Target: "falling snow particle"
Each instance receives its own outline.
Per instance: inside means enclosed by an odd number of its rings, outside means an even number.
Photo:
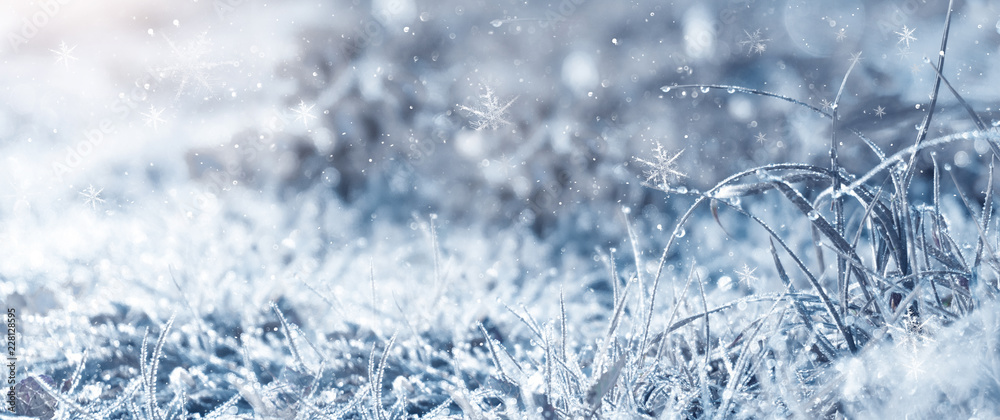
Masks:
[[[79,194],[83,195],[86,204],[92,207],[92,209],[96,209],[97,205],[106,202],[100,195],[104,188],[96,189],[93,185],[89,185],[86,189],[82,190]]]

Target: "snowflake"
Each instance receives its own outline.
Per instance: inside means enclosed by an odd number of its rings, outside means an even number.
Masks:
[[[886,114],[885,109],[885,108],[880,105],[874,109],[875,115],[881,118]]]
[[[303,101],[300,100],[300,104],[295,108],[289,108],[296,114],[295,121],[302,120],[304,127],[308,127],[308,123],[310,119],[315,119],[318,117],[311,112],[315,105],[316,104],[308,105]]]
[[[745,262],[742,268],[736,272],[740,282],[748,286],[751,286],[759,280],[754,274],[757,268],[758,267],[750,268]]]
[[[835,33],[837,42],[840,42],[844,41],[847,37],[846,33],[845,28],[841,28],[840,30]]]
[[[829,111],[834,108],[833,107],[833,103],[824,98],[824,99],[821,100],[820,104],[823,110],[825,111]]]
[[[239,66],[238,61],[214,62],[207,61],[205,57],[210,53],[211,44],[202,33],[197,39],[184,45],[179,46],[165,36],[164,37],[170,48],[173,59],[171,65],[157,69],[162,77],[176,80],[179,84],[177,96],[178,98],[192,82],[196,82],[211,93],[210,72],[217,67],[224,65]]]
[[[517,166],[514,162],[513,158],[502,153],[500,159],[496,161],[501,164],[501,167],[504,173],[505,177],[510,178],[510,170],[516,168]]]
[[[911,54],[911,50],[908,48],[898,47],[897,50],[898,50],[896,54],[899,58],[901,60],[908,58]]]
[[[894,32],[901,37],[898,39],[897,44],[905,42],[906,48],[910,48],[910,42],[918,40],[912,35],[915,29],[911,29],[904,25],[901,32]]]
[[[484,93],[480,95],[480,103],[475,107],[459,106],[462,110],[470,113],[478,119],[472,122],[472,127],[477,130],[488,129],[495,130],[510,123],[506,118],[506,110],[516,101],[517,96],[505,104],[502,104],[491,88],[487,85],[484,89]]]
[[[652,183],[659,188],[666,189],[671,182],[686,175],[677,168],[676,160],[684,151],[683,149],[672,156],[671,157],[658,141],[654,151],[654,159],[650,161],[639,158],[634,158],[639,162],[649,167],[649,169],[646,173],[647,178],[645,182]]]
[[[851,53],[851,57],[849,61],[852,65],[856,65],[857,64],[862,60],[861,57],[862,53],[863,52],[859,51],[855,53]]]
[[[76,47],[76,46],[69,47],[64,41],[62,41],[58,50],[50,49],[51,52],[55,53],[56,57],[56,62],[57,64],[61,63],[68,67],[70,62],[78,59],[71,54]]]
[[[761,54],[766,50],[767,46],[766,43],[771,40],[766,38],[764,39],[760,29],[756,29],[754,33],[749,33],[748,31],[744,30],[747,37],[738,43],[743,47],[748,47],[748,55],[749,55],[755,52]]]
[[[926,360],[917,354],[905,354],[904,359],[903,366],[906,372],[906,377],[911,380],[918,380],[926,371],[923,367]]]
[[[166,121],[159,116],[164,112],[164,109],[158,109],[151,105],[148,113],[139,113],[144,119],[146,126],[152,126],[156,131],[158,128],[158,124]]]
[[[78,193],[85,197],[85,204],[89,205],[95,210],[99,203],[104,203],[105,201],[100,195],[104,188],[99,189],[95,189],[92,185],[87,186],[89,187]]]
[[[762,144],[766,142],[766,134],[759,132],[755,137],[755,139],[757,142]]]

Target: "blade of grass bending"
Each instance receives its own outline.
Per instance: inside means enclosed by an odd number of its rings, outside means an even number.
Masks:
[[[70,386],[66,393],[70,394],[74,393],[80,382],[81,376],[88,358],[89,353],[89,349],[85,349],[80,361],[72,376],[70,380]]]
[[[731,235],[721,222],[718,211],[718,204],[716,199],[712,199],[710,204],[712,215],[717,224],[720,228],[729,238],[733,238],[733,235]]]
[[[674,322],[678,313],[680,307],[679,302],[675,292],[674,300],[671,311],[660,337],[656,360],[658,363],[662,356],[662,351],[664,347],[663,343],[666,341],[667,331],[666,329]],[[690,286],[694,279],[695,273],[695,268],[693,263],[692,265],[687,280],[682,290],[684,294],[680,298],[685,297]]]
[[[661,87],[662,91],[666,92],[672,89],[699,88],[722,89],[729,91],[745,93],[779,99],[796,105],[804,107],[817,113],[827,118],[833,117],[821,109],[790,97],[771,92],[758,89],[740,86],[719,84],[683,84],[681,85],[668,85]]]
[[[559,302],[560,310],[561,342],[561,352],[560,356],[563,361],[567,361],[567,338],[568,334],[567,319],[564,295],[562,285],[560,285],[560,298]]]
[[[699,289],[703,303],[704,315],[705,352],[704,363],[703,369],[707,369],[709,365],[709,357],[711,353],[710,319],[708,310],[707,299],[704,288],[704,280],[695,272],[698,281]]]
[[[628,218],[628,214],[623,209],[622,214],[629,238],[633,254],[636,270],[636,277],[638,282],[639,292],[638,296],[639,302],[639,308],[645,307],[644,300],[646,291],[644,284],[642,273],[644,266],[641,259],[641,255],[638,248],[638,238]]]
[[[910,313],[909,309],[910,305],[916,298],[922,290],[922,288],[919,284],[914,286],[912,290],[909,290],[907,295],[903,298],[897,306],[897,309],[893,312],[891,317],[888,321],[888,325],[893,325],[903,317],[905,312],[907,315]]]
[[[1000,136],[1000,131],[993,129],[984,132],[976,130],[952,134],[925,141],[918,145],[912,145],[895,153],[887,158],[870,170],[856,179],[847,186],[836,192],[829,189],[821,192],[821,195],[837,194],[840,195],[847,193],[858,187],[863,185],[876,175],[899,163],[904,163],[903,155],[914,154],[921,150],[946,144],[957,141],[972,141],[977,140],[996,141]]]
[[[544,341],[545,341],[545,361],[544,365],[545,391],[545,396],[549,404],[553,404],[552,381],[553,383],[553,367],[554,361],[553,346],[550,338],[552,329],[551,324],[547,324]]]
[[[388,355],[397,337],[398,333],[394,333],[387,343],[380,358],[378,366],[374,373],[374,377],[369,379],[371,380],[373,391],[373,402],[376,414],[376,419],[382,419],[385,414],[383,413],[382,400],[382,384]],[[372,355],[374,357],[374,347]]]
[[[851,64],[843,78],[832,106],[831,131],[831,139],[829,152],[831,173],[836,174],[840,173],[838,150],[837,129],[839,101],[845,89],[847,80],[855,67],[860,60],[860,51],[857,56],[851,60]],[[832,207],[834,218],[834,228],[838,236],[845,237],[845,224],[843,210],[843,201],[842,197],[836,196],[832,200]],[[847,266],[846,261],[842,258],[838,256],[837,263],[837,285],[843,285],[846,290],[847,278]],[[834,191],[840,190],[841,186],[841,180],[839,176],[833,176],[831,186]],[[823,255],[819,251],[818,255]],[[842,304],[846,306],[846,302]]]
[[[992,220],[993,206],[994,163],[996,158],[990,158],[988,183],[984,200],[984,207],[981,216],[980,224],[983,226],[986,234],[979,238],[977,242],[974,264],[974,270],[978,270],[981,263],[982,254],[984,247],[985,237],[988,237],[990,225]]]
[[[975,213],[968,199],[960,188],[956,178],[952,172],[949,173],[955,185],[958,194],[972,218],[972,222],[976,228],[983,242],[987,252],[988,261],[992,263],[994,269],[1000,274],[1000,263],[997,253],[989,243],[984,230],[975,219]]]
[[[945,84],[960,103],[970,115],[979,130],[984,131],[988,129],[987,125],[982,120],[975,112],[972,108],[950,83],[947,79],[934,64],[930,62],[929,58],[925,57],[925,62],[934,70],[937,75]],[[994,144],[990,144],[991,147],[996,155],[1000,157],[1000,152]]]
[[[494,345],[493,338],[488,333],[482,323],[478,323],[479,328],[484,337],[485,342],[490,353],[492,359],[498,371],[500,379],[511,384],[517,384],[517,382],[507,374],[504,369],[498,354]]]
[[[864,224],[865,226],[865,220],[869,220],[869,231],[873,230],[872,227],[873,221],[869,219],[875,206],[878,202],[884,189],[885,184],[888,180],[888,177],[879,187],[870,203],[865,208],[865,212],[862,218],[854,238],[851,243],[851,249],[857,249],[857,245],[860,240]],[[843,315],[846,315],[846,309],[848,305],[848,296],[850,280],[850,271],[844,283],[842,293],[842,301]],[[872,237],[875,237],[875,232],[872,232]]]
[[[850,256],[852,260],[860,261],[860,259],[844,238],[821,216],[815,213],[815,209],[809,203],[801,194],[786,183],[776,179],[774,182],[778,190],[806,216],[828,239],[832,241],[836,248]],[[868,284],[866,273],[855,268],[855,274],[857,275],[859,283]],[[824,300],[828,300],[825,291],[817,282],[813,285],[818,288],[818,293],[824,296]],[[841,328],[839,315],[834,315],[835,320]],[[856,350],[852,344],[852,353]],[[830,311],[835,312],[832,306]]]
[[[613,295],[613,302],[617,302],[620,294],[620,282],[618,277],[615,259],[615,250],[611,248],[609,257],[610,263],[610,270]]]
[[[740,354],[735,365],[731,371],[729,380],[726,386],[726,390],[723,394],[723,399],[716,414],[716,418],[725,418],[732,400],[744,386],[744,371],[746,371],[751,357],[751,351],[748,351],[753,341],[758,335],[764,324],[764,320],[772,315],[781,301],[774,302],[765,316],[759,319],[760,323],[755,321],[753,331],[746,337],[744,345],[741,347]],[[762,352],[766,351],[762,344],[757,352]],[[724,361],[729,359],[723,354]],[[779,324],[784,312],[782,311],[782,315],[779,319]]]
[[[919,234],[917,237],[916,247],[922,251],[923,261],[922,259],[923,266],[928,268],[931,267],[930,256],[927,251],[934,248],[928,244],[926,230],[922,225],[918,227]],[[932,280],[930,282],[936,305],[943,307],[942,301],[936,286]],[[913,270],[916,272],[920,272],[925,270],[917,267]]]
[[[883,284],[887,284],[886,280],[880,277],[878,273],[864,266],[860,260],[856,259],[858,255],[850,255],[842,251],[833,245],[827,244],[822,244],[833,252],[843,258],[850,264],[853,272],[863,272],[868,275],[867,279],[874,280]],[[865,305],[862,305],[862,311],[870,303],[874,303],[876,312],[882,320],[886,319],[885,314],[891,313],[886,304],[882,300],[879,293],[868,292],[871,294],[865,294]],[[865,286],[877,290],[877,285],[873,284]],[[895,284],[891,287],[898,287]],[[868,319],[874,320],[873,317]],[[859,282],[859,285],[863,284]]]
[[[504,303],[504,307],[510,312],[514,315],[534,333],[539,339],[543,339],[541,332],[533,321],[533,319],[529,320],[517,312],[512,308]]]
[[[816,304],[822,301],[818,296],[809,294],[797,293],[792,294],[788,293],[763,293],[749,296],[731,301],[727,303],[707,311],[707,314],[713,314],[736,307],[742,303],[772,302],[782,300],[787,298],[796,299],[802,301],[811,301]],[[706,316],[706,312],[700,312],[681,319],[671,324],[664,330],[665,334],[669,334]]]
[[[824,111],[820,108],[808,104],[799,100],[772,92],[759,89],[733,85],[715,84],[685,84],[681,85],[666,85],[661,87],[661,91],[665,92],[674,89],[694,88],[705,89],[724,89],[728,91],[745,93],[755,95],[779,99],[805,108],[814,112],[828,119],[832,119],[833,115]],[[850,128],[851,133],[862,139],[879,158],[880,160],[884,159],[885,155],[875,143],[863,133],[855,129]]]
[[[806,275],[810,283],[819,295],[831,317],[842,334],[852,354],[857,352],[857,348],[852,333],[844,326],[835,306],[822,286],[817,279],[787,245],[768,225],[754,215],[740,210],[737,210],[751,218],[765,229],[772,237],[776,239],[789,254],[800,268]],[[803,204],[806,208],[811,209],[811,205],[788,185],[780,181],[773,181],[778,188],[794,203],[798,205],[801,211]],[[818,221],[826,222],[821,217],[811,222],[815,223]],[[832,229],[828,224],[824,225],[826,229]],[[863,273],[859,273],[859,278],[863,278]],[[822,232],[824,227],[820,226]],[[839,239],[843,242],[843,237]],[[805,214],[809,214],[807,210]]]
[[[725,187],[742,178],[762,171],[775,170],[802,170],[812,172],[818,175],[822,174],[828,176],[841,176],[837,174],[829,173],[826,169],[806,164],[797,164],[783,163],[753,168],[731,175],[706,192],[702,193],[677,221],[659,260],[650,295],[650,301],[647,306],[640,343],[640,354],[645,354],[644,350],[647,342],[658,286],[667,257],[677,238],[677,234],[683,227],[701,204],[709,200]],[[863,185],[856,185],[849,191],[852,195],[869,194]],[[884,221],[885,225],[884,235],[892,241],[894,229],[890,229],[889,222]],[[757,222],[766,228],[771,235],[777,238],[776,234],[760,220],[753,217]],[[808,273],[808,268],[795,256],[796,262],[802,270]],[[729,202],[724,204],[733,208],[745,215],[751,216],[740,208],[732,206]],[[793,256],[795,255],[785,243],[779,240],[783,247]],[[644,363],[644,359],[638,363]]]
[[[312,371],[305,363],[301,355],[292,335],[292,329],[283,314],[278,307],[276,303],[272,301],[270,305],[272,309],[278,317],[283,329],[284,329],[286,338],[288,342],[288,345],[297,364],[303,368],[307,374],[313,375]]]
[[[935,79],[934,87],[931,94],[928,112],[922,123],[917,135],[914,146],[919,146],[925,139],[929,130],[931,121],[936,108],[937,100],[942,79],[939,71]],[[943,69],[950,28],[954,0],[949,0],[948,6],[939,52],[938,63],[935,69]],[[907,191],[913,174],[915,158],[919,149],[915,149],[910,156],[903,178],[903,188],[899,191]]]
[[[600,408],[604,397],[613,388],[618,379],[627,360],[625,357],[622,357],[609,369],[601,373],[597,378],[592,386],[588,390],[586,398],[590,406],[586,418],[592,418]]]
[[[646,314],[638,349],[644,355],[655,302],[659,282],[670,250],[678,237],[678,233],[701,204],[710,199],[710,196],[716,193],[729,184],[748,175],[754,174],[763,169],[796,169],[813,168],[813,165],[797,164],[776,164],[751,169],[729,176],[711,189],[699,196],[696,200],[678,220],[661,255],[653,281],[649,302],[646,309]],[[644,364],[645,358],[640,358],[640,367]]]
[[[539,337],[542,342],[545,342],[545,339],[543,335],[542,330],[537,321],[536,321],[523,303],[519,304],[519,305],[524,314],[524,316],[532,325],[534,330]]]
[[[603,368],[603,364],[607,356],[607,352],[612,342],[619,324],[624,309],[627,296],[631,286],[634,282],[630,280],[625,286],[619,299],[615,304],[614,313],[608,327],[600,351],[597,356],[599,359],[596,364],[599,368]]]
[[[833,360],[837,353],[833,346],[826,337],[813,328],[812,320],[806,313],[804,305],[798,299],[790,298],[797,313],[803,324],[810,333],[816,337],[819,344],[820,352],[824,354],[829,360]],[[778,275],[786,289],[786,294],[790,296],[797,291],[791,282],[781,262],[774,244],[773,239],[769,238],[770,246],[770,250]]]
[[[142,355],[140,363],[141,373],[144,379],[143,387],[146,394],[146,409],[150,417],[154,419],[160,419],[162,416],[156,402],[156,396],[157,374],[159,366],[159,360],[162,354],[162,348],[165,342],[167,334],[172,326],[176,315],[174,313],[164,326],[151,353],[147,363],[146,352],[148,341],[148,327],[145,332],[141,349]]]
[[[58,391],[51,388],[48,383],[44,380],[39,379],[34,382],[39,385],[43,391],[51,396],[67,407],[72,411],[78,413],[84,418],[94,420],[99,419],[74,401],[73,398],[69,398]]]

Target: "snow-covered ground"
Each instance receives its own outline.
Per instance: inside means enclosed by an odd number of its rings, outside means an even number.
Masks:
[[[47,418],[843,418],[994,418],[1000,416],[1000,261],[992,162],[999,122],[996,88],[1000,75],[1000,5],[982,1],[930,0],[872,2],[791,0],[471,2],[407,0],[331,1],[193,0],[189,1],[13,0],[0,5],[0,294],[9,328],[2,415]]]

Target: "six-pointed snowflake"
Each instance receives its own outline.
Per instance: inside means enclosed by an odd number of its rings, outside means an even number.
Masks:
[[[758,132],[758,133],[755,137],[755,139],[757,142],[762,144],[766,142],[766,134],[765,134],[762,132]]]
[[[840,42],[844,41],[847,37],[845,28],[840,28],[839,31],[835,32],[836,38],[837,41]]]
[[[915,29],[909,28],[905,25],[904,25],[901,31],[895,32],[899,37],[897,44],[905,42],[906,48],[910,48],[910,42],[918,40],[912,35]]]
[[[911,50],[908,48],[899,47],[898,46],[896,55],[898,56],[900,60],[907,58],[911,55]]]
[[[192,82],[199,83],[205,90],[212,92],[212,86],[210,78],[213,69],[223,65],[238,65],[237,61],[228,61],[222,62],[210,61],[206,59],[211,50],[211,43],[202,35],[196,39],[184,45],[177,45],[171,40],[165,36],[164,37],[170,48],[173,57],[170,65],[157,69],[162,76],[168,78],[176,80],[179,84],[177,95],[178,98]]]
[[[51,52],[55,53],[56,57],[56,63],[59,64],[60,63],[67,67],[68,67],[70,62],[78,59],[71,54],[76,47],[76,46],[69,47],[64,41],[62,41],[58,50],[50,49]]]
[[[661,145],[658,141],[653,151],[654,155],[652,160],[647,160],[639,158],[634,158],[639,162],[645,165],[649,168],[646,172],[647,177],[646,182],[665,190],[674,180],[687,176],[678,169],[676,159],[684,152],[684,148],[672,156]]]
[[[87,188],[79,192],[84,198],[85,204],[90,205],[92,209],[96,209],[97,205],[106,201],[100,197],[100,195],[104,188],[96,189],[93,185],[89,185]]]
[[[736,273],[739,279],[739,281],[747,286],[751,286],[759,280],[754,274],[757,268],[757,267],[751,268],[748,264],[744,263],[742,268],[738,271]]]
[[[880,118],[881,118],[886,114],[885,109],[885,108],[880,105],[874,109],[875,114]]]
[[[850,56],[849,62],[853,65],[855,65],[859,63],[862,59],[861,57],[862,53],[863,52],[859,51],[855,53],[851,53],[851,58]]]
[[[309,120],[318,118],[312,112],[312,110],[315,106],[315,104],[309,105],[304,102],[300,100],[300,104],[294,108],[290,108],[291,111],[296,114],[295,121],[302,121],[304,127],[308,127]]]
[[[510,123],[506,118],[506,110],[516,101],[516,97],[505,103],[502,103],[489,86],[484,86],[484,93],[480,95],[480,102],[475,107],[459,106],[462,110],[472,114],[476,119],[471,122],[473,128],[477,130],[488,129],[495,130]]]
[[[159,116],[164,112],[164,109],[158,109],[151,105],[149,111],[146,113],[140,113],[140,116],[142,116],[147,126],[152,126],[156,130],[158,129],[158,125],[166,121]]]
[[[748,47],[748,55],[749,55],[755,52],[761,54],[766,50],[767,46],[766,43],[771,39],[764,38],[759,28],[752,33],[744,30],[747,38],[739,42],[742,47]]]

